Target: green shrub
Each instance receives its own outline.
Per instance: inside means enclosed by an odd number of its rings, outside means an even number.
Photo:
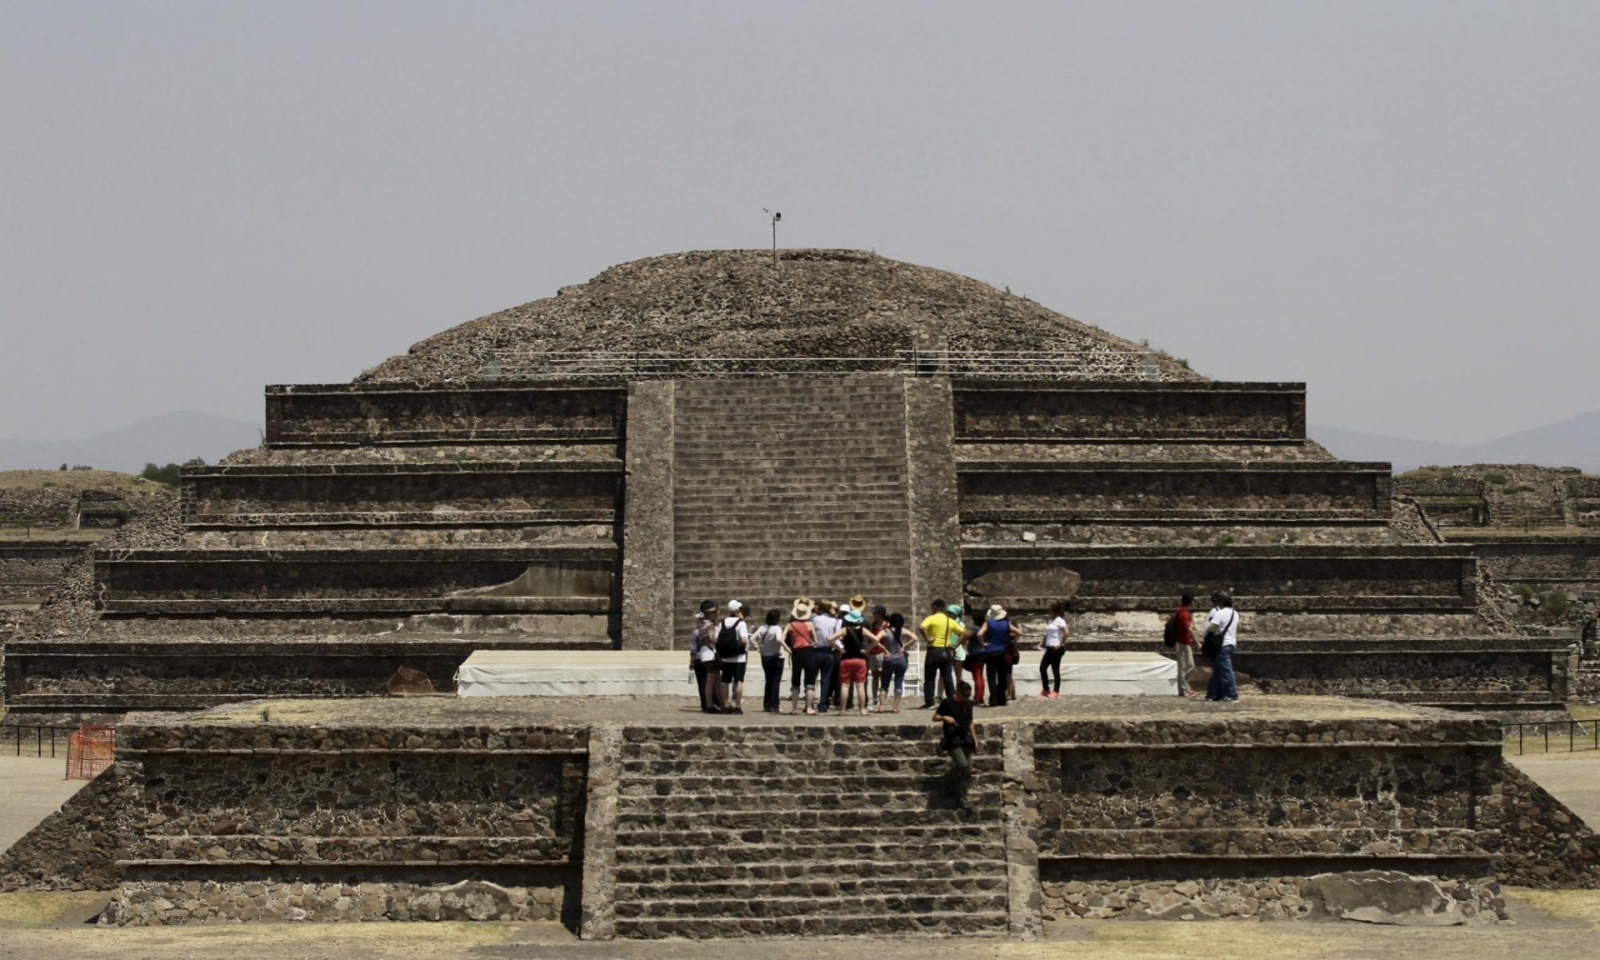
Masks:
[[[205,461],[201,458],[194,458],[182,464],[170,463],[163,466],[148,462],[139,474],[141,478],[163,484],[170,487],[176,487],[179,483],[181,468],[187,466],[206,466]]]
[[[1499,473],[1490,472],[1483,474],[1482,479],[1489,484],[1497,486],[1503,486],[1507,481],[1507,477]]]
[[[1565,616],[1569,609],[1569,603],[1564,593],[1558,592],[1553,592],[1543,596],[1540,611],[1543,615],[1554,618]]]
[[[1510,589],[1511,593],[1521,598],[1525,601],[1531,599],[1535,596],[1535,592],[1531,587],[1526,584],[1515,584]]]

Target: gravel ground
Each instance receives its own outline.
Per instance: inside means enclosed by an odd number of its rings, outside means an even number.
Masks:
[[[883,940],[837,939],[691,942],[675,941],[584,943],[556,924],[462,924],[236,925],[217,927],[98,928],[82,923],[95,898],[79,894],[0,894],[0,959],[55,960],[212,960],[279,960],[372,958],[376,960],[534,958],[542,960],[743,960],[757,953],[766,960],[921,960],[934,955],[954,960],[1060,960],[1071,958],[1250,960],[1404,960],[1411,958],[1458,958],[1462,960],[1504,960],[1509,956],[1537,956],[1542,960],[1592,960],[1600,927],[1600,892],[1537,893],[1529,891],[1512,894],[1512,922],[1493,926],[1450,928],[1394,928],[1348,922],[1294,923],[1073,922],[1051,926],[1044,941],[1029,943],[988,940]]]

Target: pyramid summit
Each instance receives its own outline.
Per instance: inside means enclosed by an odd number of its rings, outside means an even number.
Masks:
[[[562,288],[557,295],[500,311],[438,333],[361,375],[363,381],[472,379],[552,355],[637,352],[729,358],[893,358],[905,351],[946,351],[964,354],[1117,355],[1141,360],[1136,372],[1140,379],[1191,380],[1201,379],[1176,360],[969,277],[853,250],[800,249],[772,252],[765,250],[690,251],[636,260],[611,267],[584,284]]]

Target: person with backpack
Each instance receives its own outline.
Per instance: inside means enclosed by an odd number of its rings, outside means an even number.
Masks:
[[[1046,698],[1059,698],[1061,681],[1060,665],[1066,651],[1065,643],[1070,631],[1064,618],[1065,604],[1060,601],[1053,601],[1049,607],[1049,619],[1045,627],[1042,644],[1043,654],[1040,666],[1042,691],[1040,696]],[[1052,673],[1054,682],[1053,690],[1050,683]]]
[[[1238,696],[1232,660],[1237,646],[1238,613],[1233,607],[1231,595],[1223,590],[1212,595],[1214,606],[1208,615],[1203,652],[1212,661],[1212,675],[1208,688],[1206,699],[1213,702],[1237,702]]]
[[[889,615],[886,623],[879,635],[878,645],[882,651],[882,668],[878,712],[901,712],[901,701],[903,697],[905,680],[909,665],[909,648],[915,639],[908,640],[905,634],[903,615],[897,612]],[[892,696],[892,709],[887,706]]]
[[[858,610],[853,610],[845,616],[840,641],[842,649],[839,662],[841,683],[847,692],[845,703],[854,703],[859,716],[866,716],[868,712],[866,684],[868,675],[867,655],[868,643],[862,615]],[[844,714],[845,708],[841,706],[840,713]]]
[[[763,671],[763,712],[779,714],[781,698],[780,691],[785,656],[789,650],[784,642],[785,630],[780,625],[781,611],[778,607],[767,610],[764,625],[757,630],[753,640],[760,654]]]
[[[722,713],[718,703],[719,673],[715,666],[716,659],[712,616],[716,610],[716,602],[706,599],[701,603],[696,625],[691,635],[689,645],[691,668],[700,698],[702,713]]]
[[[815,714],[813,699],[818,670],[815,659],[815,630],[813,620],[813,602],[807,598],[798,598],[793,603],[790,615],[790,622],[784,630],[783,640],[792,653],[791,716],[800,712],[799,692],[803,676],[805,692],[804,714]]]
[[[1177,663],[1178,696],[1188,698],[1195,696],[1189,685],[1188,679],[1195,667],[1192,609],[1194,598],[1192,593],[1186,591],[1181,595],[1179,608],[1165,622],[1163,645],[1175,654]]]
[[[749,633],[744,617],[743,605],[737,600],[730,600],[727,606],[727,616],[722,620],[715,642],[715,652],[720,664],[719,705],[724,712],[742,714],[742,689],[748,659]]]
[[[1006,706],[1011,670],[1011,656],[1015,653],[1011,626],[1007,611],[997,602],[988,608],[984,624],[978,630],[977,640],[982,650],[982,660],[986,674],[989,693],[988,705],[993,708]]]

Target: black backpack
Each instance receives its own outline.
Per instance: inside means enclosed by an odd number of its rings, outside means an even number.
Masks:
[[[1167,619],[1164,630],[1163,642],[1166,647],[1172,648],[1178,645],[1182,632],[1182,625],[1178,617],[1174,614]]]
[[[734,659],[746,652],[744,645],[739,638],[737,628],[737,620],[730,624],[726,619],[720,628],[715,645],[716,652],[719,659],[727,660]]]

